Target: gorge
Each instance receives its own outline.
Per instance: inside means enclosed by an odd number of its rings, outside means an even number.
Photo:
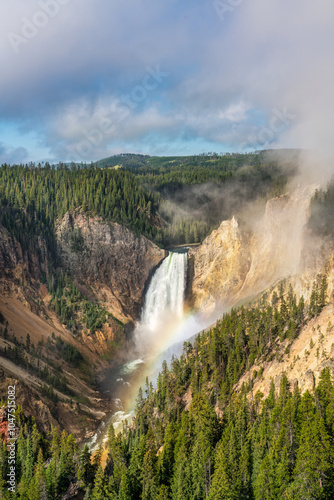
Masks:
[[[43,171],[24,170],[26,184],[31,181],[36,189],[46,176],[48,184],[63,182],[68,190],[75,184],[78,191],[70,194],[66,203],[58,196],[58,206],[48,205],[45,213],[58,210],[57,217],[37,223],[46,204],[30,219],[30,214],[16,207],[16,198],[4,202],[0,228],[0,334],[1,395],[8,385],[15,385],[20,414],[30,429],[34,422],[45,435],[63,430],[75,436],[79,451],[73,452],[80,464],[93,450],[92,462],[103,453],[106,475],[111,467],[108,452],[117,453],[112,460],[118,463],[117,442],[129,450],[119,463],[124,481],[131,481],[132,499],[140,497],[132,478],[136,477],[131,464],[143,441],[152,454],[155,480],[159,481],[156,466],[166,459],[168,434],[175,424],[189,426],[190,436],[203,404],[220,430],[232,404],[242,396],[249,405],[260,405],[261,398],[277,397],[285,384],[302,394],[315,393],[326,369],[333,373],[333,322],[334,259],[331,210],[332,188],[321,191],[314,185],[285,184],[271,197],[268,192],[256,201],[236,202],[237,211],[217,221],[212,228],[192,221],[185,205],[166,221],[153,205],[154,195],[144,196],[138,186],[138,205],[134,204],[127,178],[134,184],[136,177],[107,168],[98,169]],[[196,203],[205,204],[195,213],[198,218],[208,208],[215,213],[218,202],[204,196],[206,186],[196,192]],[[98,192],[104,192],[109,205],[94,202],[93,192],[86,198],[93,180],[101,183]],[[22,176],[14,176],[15,170],[5,169],[8,185],[16,186]],[[197,239],[199,227],[207,236],[187,247],[182,240]],[[162,238],[177,239],[177,247],[161,244]],[[195,462],[197,441],[189,444]],[[120,492],[122,487],[117,483],[113,488]],[[178,460],[185,463],[181,450]],[[185,212],[188,221],[179,220]],[[117,203],[123,203],[121,215]],[[113,437],[121,429],[123,436]],[[211,449],[210,460],[217,453]]]

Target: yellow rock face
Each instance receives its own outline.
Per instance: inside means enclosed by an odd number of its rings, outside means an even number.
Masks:
[[[223,221],[218,229],[214,231],[203,243],[200,247],[189,250],[190,266],[193,261],[193,278],[192,285],[193,303],[195,308],[211,313],[221,301],[227,301],[239,291],[243,284],[250,267],[250,260],[249,245],[245,242],[235,218],[230,219],[232,220]]]
[[[251,296],[256,295],[281,279],[297,275],[301,276],[305,273],[309,242],[306,237],[305,227],[310,199],[315,188],[311,186],[306,188],[296,190],[292,195],[288,194],[268,201],[263,216],[258,220],[249,221],[248,227],[253,228],[247,231],[241,230],[235,217],[227,221],[223,221],[218,229],[212,232],[200,246],[189,251],[191,284],[191,304],[197,309],[208,314],[212,313],[215,309],[222,309],[233,305]],[[315,270],[313,261],[311,274],[313,280]],[[311,280],[310,275],[306,281]]]

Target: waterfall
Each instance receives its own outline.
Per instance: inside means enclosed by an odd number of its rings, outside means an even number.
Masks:
[[[117,432],[121,430],[124,419],[131,419],[134,414],[134,399],[140,386],[143,382],[146,375],[154,382],[161,367],[161,361],[159,357],[159,366],[155,367],[157,357],[164,349],[172,331],[182,322],[184,295],[186,283],[187,261],[187,252],[182,253],[170,252],[153,275],[147,290],[140,320],[137,325],[134,333],[135,341],[135,348],[132,352],[132,359],[120,367],[112,368],[111,373],[106,376],[104,383],[108,393],[112,395],[115,407],[113,414],[107,417],[96,434],[89,443],[90,450],[96,450],[99,444],[107,439],[106,430],[112,422]]]
[[[183,310],[183,304],[186,281],[187,261],[187,253],[171,253],[164,260],[154,274],[148,288],[145,298],[141,319],[142,326],[147,327],[151,330],[156,329],[168,312],[182,318]]]
[[[105,380],[109,388],[107,392],[112,394],[116,409],[112,416],[108,418],[106,426],[102,425],[99,431],[89,443],[91,449],[96,450],[100,442],[107,439],[106,430],[112,422],[117,431],[121,430],[124,419],[131,419],[134,414],[134,398],[146,375],[154,382],[161,367],[161,360],[157,356],[164,350],[171,333],[183,321],[183,307],[187,267],[187,252],[182,253],[170,252],[153,275],[147,290],[140,320],[137,325],[134,333],[136,346],[132,354],[133,358],[123,366],[113,369],[112,374],[107,376]]]

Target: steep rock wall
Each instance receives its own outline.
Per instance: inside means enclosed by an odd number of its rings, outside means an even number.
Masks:
[[[91,218],[79,213],[65,215],[58,225],[56,231],[60,255],[64,266],[77,281],[94,288],[94,292],[120,316],[133,320],[138,319],[146,284],[153,271],[166,256],[166,252],[158,247],[145,237],[136,235],[131,231],[118,223],[104,222],[97,217]]]
[[[48,274],[48,261],[46,245],[42,238],[36,237],[28,250],[24,250],[18,241],[4,228],[0,227],[0,349],[14,349],[16,338],[21,344],[22,352],[35,367],[36,361],[27,347],[27,339],[43,356],[39,362],[41,366],[47,365],[51,374],[55,374],[54,366],[60,367],[70,389],[75,396],[72,403],[70,397],[55,389],[60,401],[50,403],[47,394],[42,390],[45,380],[36,373],[32,374],[24,367],[0,353],[0,380],[13,376],[18,382],[18,387],[24,387],[24,391],[18,394],[18,402],[23,404],[27,414],[31,414],[39,421],[45,421],[47,431],[50,423],[59,424],[80,438],[91,437],[110,404],[92,389],[92,383],[99,374],[114,358],[116,352],[121,355],[127,330],[110,316],[108,323],[94,333],[84,332],[74,334],[63,325],[50,307],[50,296],[46,286],[41,283],[42,273]],[[118,224],[106,223],[97,218],[90,218],[78,213],[67,215],[57,224],[58,258],[57,266],[61,265],[63,271],[69,273],[82,293],[100,305],[122,322],[133,321],[138,318],[146,284],[152,272],[165,256],[165,251],[160,249],[146,238],[139,236]],[[84,358],[79,367],[65,361],[56,347],[56,337],[77,349]],[[5,395],[6,387],[0,384],[0,393]],[[78,402],[76,396],[83,401]]]
[[[283,278],[298,276],[295,285],[301,291],[310,289],[310,283],[328,258],[328,248],[319,260],[318,244],[305,232],[309,203],[315,187],[311,186],[268,201],[262,219],[249,223],[250,231],[241,230],[235,218],[222,222],[219,228],[206,238],[202,245],[189,251],[189,256],[192,263],[192,271],[189,302],[197,309],[209,314],[216,308],[228,307],[259,293]],[[302,280],[306,281],[302,287]]]
[[[32,281],[40,278],[41,274],[47,268],[47,252],[45,242],[39,237],[35,237],[34,242],[35,249],[23,250],[19,242],[13,237],[9,233],[4,227],[0,225],[0,283],[4,286],[5,282],[9,280],[20,279],[24,278],[29,281]]]
[[[333,303],[329,303],[318,316],[307,323],[299,335],[297,339],[294,340],[289,349],[286,350],[287,341],[285,341],[281,347],[281,355],[276,357],[272,361],[266,362],[252,366],[241,378],[235,388],[236,390],[240,389],[243,383],[247,384],[252,379],[252,394],[254,395],[259,391],[263,393],[264,397],[267,397],[270,389],[270,383],[273,379],[277,393],[279,392],[280,382],[284,372],[293,387],[297,385],[303,393],[307,390],[311,392],[318,383],[321,373],[324,368],[329,368],[334,376],[334,320]],[[261,374],[257,375],[261,369]]]
[[[223,221],[218,229],[212,232],[199,247],[190,249],[188,254],[191,268],[192,281],[190,285],[190,304],[197,309],[210,313],[218,306],[221,301],[235,296],[243,285],[251,264],[251,257],[249,243],[246,236],[243,235],[239,227],[236,219],[232,218],[231,220]]]

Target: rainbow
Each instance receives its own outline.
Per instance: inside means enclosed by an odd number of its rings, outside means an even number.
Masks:
[[[182,350],[183,342],[192,337],[210,325],[212,321],[201,319],[198,315],[187,313],[182,318],[172,317],[169,313],[169,322],[162,322],[162,326],[160,326],[148,345],[146,344],[146,348],[142,356],[126,364],[125,369],[129,373],[132,371],[134,375],[131,379],[131,386],[126,389],[126,393],[123,402],[123,412],[116,412],[114,422],[115,430],[121,430],[123,425],[123,421],[134,418],[134,410],[139,388],[145,385],[146,377],[154,384],[161,367],[163,359],[170,360],[172,353],[176,351],[179,355]]]

